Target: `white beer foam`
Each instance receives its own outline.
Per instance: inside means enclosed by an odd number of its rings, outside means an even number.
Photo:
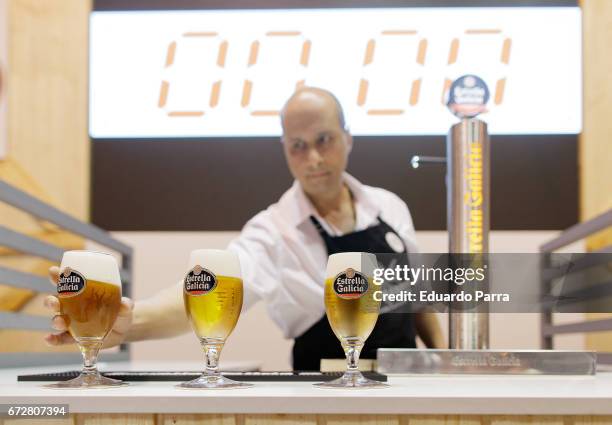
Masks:
[[[374,269],[378,267],[376,257],[374,254],[362,252],[344,252],[330,255],[328,259],[326,274],[326,278],[333,278],[338,274],[345,271],[347,268],[351,268],[364,274],[367,276],[373,277]]]
[[[242,277],[239,259],[236,253],[227,250],[209,249],[198,249],[191,252],[189,260],[189,270],[198,265],[210,271],[214,274],[220,276],[241,278]]]
[[[79,250],[64,252],[60,268],[60,272],[69,267],[83,275],[86,280],[93,280],[121,286],[118,264],[115,258],[111,255],[106,253],[100,252]]]

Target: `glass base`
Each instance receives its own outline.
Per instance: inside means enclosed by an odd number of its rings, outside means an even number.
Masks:
[[[66,381],[61,381],[56,383],[44,385],[43,388],[64,389],[71,389],[78,388],[93,389],[112,388],[128,386],[129,384],[123,381],[105,377],[99,374],[82,374],[76,378]]]
[[[378,381],[366,378],[358,371],[346,371],[342,377],[331,381],[313,384],[316,388],[337,389],[354,388],[358,389],[363,388],[389,388],[388,384]]]
[[[209,375],[203,374],[203,375],[193,380],[179,384],[175,387],[186,389],[240,389],[253,387],[253,384],[240,382],[232,380],[221,375]]]

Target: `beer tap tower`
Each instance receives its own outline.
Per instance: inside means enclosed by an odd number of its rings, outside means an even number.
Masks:
[[[447,105],[450,111],[461,120],[451,127],[446,139],[446,158],[414,156],[411,161],[413,168],[418,168],[421,163],[431,163],[446,164],[447,210],[447,223],[449,235],[449,254],[470,254],[472,258],[485,257],[489,252],[490,206],[490,142],[486,123],[476,117],[486,110],[489,92],[485,82],[475,75],[464,75],[453,82],[449,90]],[[585,351],[535,350],[491,350],[489,343],[489,313],[487,304],[483,303],[475,307],[449,311],[449,349],[379,349],[377,355],[378,371],[382,373],[465,374],[518,374],[589,375],[595,373],[596,357],[594,352]]]
[[[447,222],[449,233],[449,253],[454,254],[467,254],[484,255],[488,253],[488,243],[490,224],[490,195],[490,145],[486,123],[478,119],[471,117],[452,125],[447,141]],[[486,302],[477,307],[477,311],[449,312],[449,347],[455,349],[467,349],[476,350],[489,348],[489,315]]]

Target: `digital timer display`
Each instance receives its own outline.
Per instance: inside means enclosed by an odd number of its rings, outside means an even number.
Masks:
[[[477,8],[412,8],[166,11],[134,12],[92,12],[90,31],[90,135],[94,138],[203,138],[279,136],[279,109],[294,90],[304,84],[330,89],[342,103],[353,135],[444,135],[457,119],[445,107],[445,94],[454,79],[465,74],[476,74],[486,82],[492,95],[482,119],[488,122],[491,134],[578,134],[581,130],[581,18],[579,7],[545,7]]]

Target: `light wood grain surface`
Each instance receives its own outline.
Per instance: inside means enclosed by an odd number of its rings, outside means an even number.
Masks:
[[[549,416],[527,415],[407,415],[292,415],[282,414],[260,415],[230,415],[226,414],[192,415],[104,415],[78,414],[65,419],[43,420],[30,419],[26,420],[0,420],[0,425],[515,425],[603,425],[612,424],[612,416]]]

